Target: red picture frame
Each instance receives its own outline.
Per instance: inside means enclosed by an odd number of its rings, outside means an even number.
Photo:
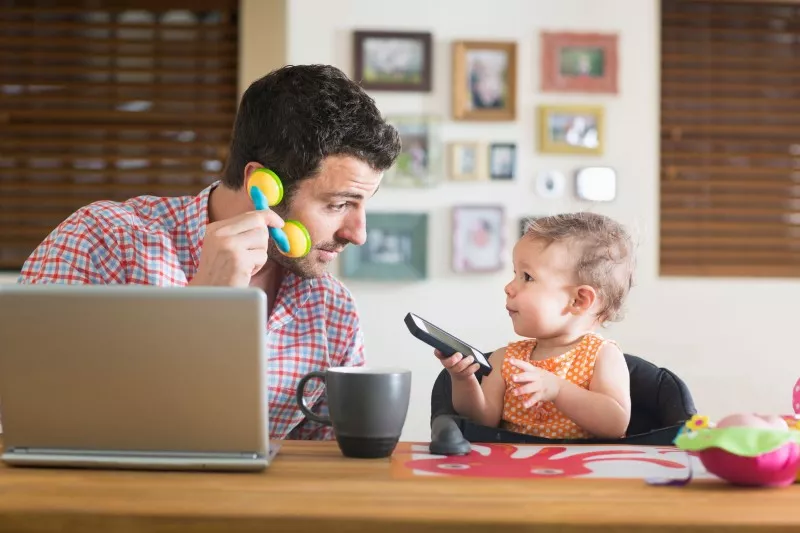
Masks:
[[[572,92],[618,94],[618,34],[562,32],[541,32],[541,91],[546,92]]]

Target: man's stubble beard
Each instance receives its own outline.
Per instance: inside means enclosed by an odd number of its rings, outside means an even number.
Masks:
[[[302,278],[315,278],[323,276],[327,270],[320,264],[315,262],[312,258],[313,248],[309,254],[300,258],[293,258],[282,255],[274,241],[270,240],[268,248],[268,259],[277,262],[282,267]]]

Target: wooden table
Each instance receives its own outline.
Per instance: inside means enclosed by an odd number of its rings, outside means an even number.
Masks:
[[[343,458],[333,442],[290,442],[285,442],[274,464],[262,474],[170,473],[40,469],[0,467],[0,531],[30,532],[113,531],[203,532],[360,531],[383,533],[410,531],[417,533],[520,531],[555,532],[621,532],[800,531],[800,484],[784,489],[738,489],[718,483],[698,483],[685,487],[651,487],[638,480],[568,480],[396,479],[391,476],[389,460],[360,460]]]

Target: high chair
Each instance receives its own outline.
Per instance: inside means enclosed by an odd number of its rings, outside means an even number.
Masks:
[[[550,439],[517,433],[503,429],[484,426],[458,416],[452,405],[451,384],[450,376],[446,370],[442,370],[433,386],[431,401],[431,439],[430,452],[447,455],[468,453],[470,442],[519,443],[538,444],[616,444],[671,445],[679,430],[697,411],[691,394],[685,383],[675,374],[635,355],[624,354],[630,374],[631,417],[625,437],[618,439]]]

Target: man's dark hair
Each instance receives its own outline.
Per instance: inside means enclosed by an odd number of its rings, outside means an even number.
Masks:
[[[237,190],[243,186],[244,169],[248,162],[257,162],[276,172],[283,182],[286,199],[290,198],[299,181],[316,176],[323,158],[333,155],[350,155],[362,160],[378,171],[384,171],[393,164],[401,148],[399,135],[395,128],[385,122],[371,97],[356,83],[335,67],[326,65],[300,65],[282,67],[253,82],[242,96],[233,129],[229,155],[224,172],[223,181],[229,187]]]

